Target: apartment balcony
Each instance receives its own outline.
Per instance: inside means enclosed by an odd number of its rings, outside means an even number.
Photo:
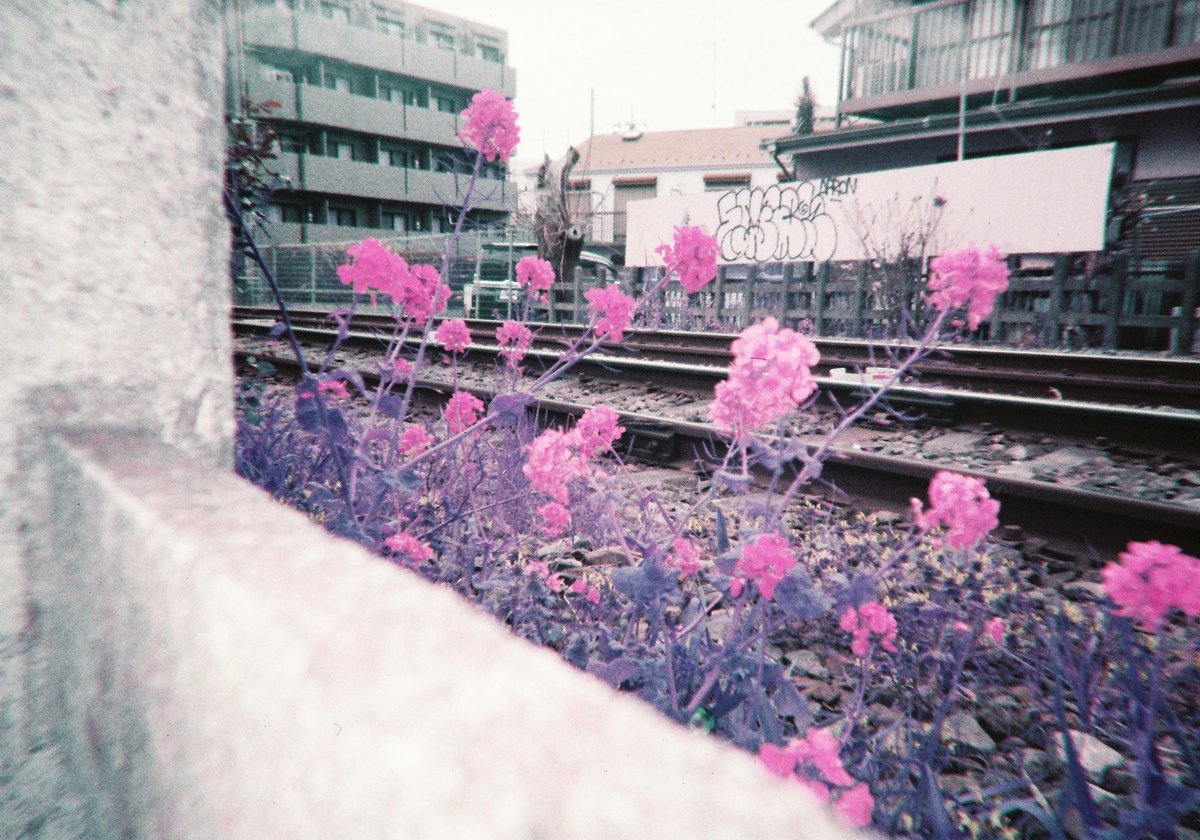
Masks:
[[[273,112],[271,117],[393,138],[440,145],[458,145],[459,116],[455,113],[445,113],[430,109],[274,78],[260,66],[250,67],[247,82],[247,94],[252,102],[277,101],[282,106]]]
[[[1157,84],[1175,76],[1200,73],[1200,5],[1188,0],[1115,0],[1075,3],[1072,8],[1054,0],[1033,0],[1026,4],[1002,0],[936,0],[930,3],[850,21],[841,27],[843,62],[839,112],[890,119],[918,116],[954,109],[964,90],[972,106],[1017,98],[1098,92],[1106,89]]]
[[[247,10],[244,16],[244,40],[246,45],[286,51],[302,52],[424,80],[471,89],[493,88],[511,97],[516,93],[516,73],[509,66],[427,44],[419,43],[412,39],[330,20],[318,15],[276,7],[261,7]]]
[[[284,153],[274,163],[274,169],[289,180],[296,189],[325,194],[351,196],[372,199],[456,207],[462,206],[469,179],[468,175],[405,168],[360,161],[350,161],[316,155]],[[482,178],[477,181],[471,202],[472,209],[509,212],[515,203],[516,189],[506,181]]]

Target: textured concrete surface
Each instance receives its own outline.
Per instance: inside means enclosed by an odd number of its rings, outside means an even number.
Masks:
[[[177,457],[160,443],[105,433],[50,440],[41,459],[44,479],[59,501],[48,520],[33,523],[31,591],[38,640],[57,651],[35,693],[41,708],[54,710],[54,740],[69,746],[71,774],[89,783],[89,834],[117,825],[137,836],[216,838],[604,838],[837,838],[849,836],[800,787],[771,778],[753,758],[703,734],[688,733],[641,703],[563,665],[554,654],[521,641],[453,594],[337,539],[228,474]]]
[[[223,150],[221,38],[217,0],[9,0],[0,3],[0,244],[0,641],[0,837],[108,837],[87,832],[80,800],[62,770],[72,757],[64,755],[44,712],[24,702],[25,688],[42,678],[47,650],[34,644],[36,617],[27,595],[25,547],[31,519],[43,513],[46,500],[33,493],[37,471],[29,449],[44,427],[87,423],[142,430],[212,465],[231,463],[232,402],[227,317],[227,241],[219,200]]]

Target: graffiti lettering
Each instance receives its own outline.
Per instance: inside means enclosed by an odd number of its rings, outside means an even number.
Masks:
[[[825,197],[812,181],[792,185],[763,188],[743,188],[726,192],[719,198],[717,207],[719,223],[716,233],[721,259],[728,262],[742,261],[771,262],[790,260],[826,261],[832,257],[837,245],[837,227],[825,210]]]
[[[857,177],[834,177],[830,178],[823,178],[819,180],[818,192],[823,195],[840,196],[851,195],[857,193],[858,181]]]

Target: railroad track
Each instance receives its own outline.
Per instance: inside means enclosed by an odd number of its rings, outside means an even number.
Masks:
[[[1154,539],[1174,543],[1195,554],[1200,548],[1200,509],[967,469],[918,458],[899,457],[847,447],[838,447],[823,468],[822,485],[833,497],[869,509],[907,510],[909,497],[924,497],[933,472],[948,467],[982,478],[1002,505],[1002,521],[1012,529],[1046,543],[1053,551],[1083,558],[1112,556],[1130,541]],[[621,421],[628,431],[622,443],[634,457],[658,463],[699,463],[723,446],[722,436],[708,424],[678,420],[649,412],[621,411]],[[1069,401],[1043,400],[1046,416],[1067,417],[1066,424],[1076,431],[1089,411],[1093,426],[1121,438],[1121,429],[1157,418],[1152,438],[1171,438],[1194,449],[1200,445],[1200,415],[1189,412],[1148,412],[1119,406],[1116,417],[1094,405],[1073,406]],[[635,369],[646,382],[663,383],[663,363],[640,358],[588,360],[593,369],[627,382]],[[975,394],[966,403],[999,425],[995,400],[1000,399],[1014,415],[1028,419],[1030,399]],[[725,374],[715,366],[687,365],[671,362],[672,377],[711,390],[711,383]],[[561,399],[539,399],[532,407],[551,423],[583,413],[587,404]],[[417,394],[426,400],[443,400],[451,388],[443,381],[420,380]],[[330,330],[298,327],[301,339],[328,342]],[[281,354],[255,353],[283,369],[294,370],[294,361]],[[828,379],[822,387],[857,392],[862,386]],[[367,349],[378,347],[379,337],[364,333],[354,339]],[[240,331],[261,334],[265,324],[242,321],[236,326]],[[530,355],[549,359],[556,351],[536,348]],[[493,395],[483,388],[469,388],[485,401]],[[361,371],[368,383],[378,381],[368,368]],[[916,388],[916,395],[929,401],[929,390]],[[946,410],[934,402],[926,407]]]
[[[1017,397],[1050,398],[1072,402],[1097,402],[1125,406],[1200,410],[1200,358],[1082,352],[1048,352],[966,345],[942,348],[919,364],[919,384],[923,389],[997,393]],[[732,334],[667,331],[632,330],[621,344],[604,348],[606,357],[726,368],[731,361]],[[912,344],[875,342],[851,339],[814,338],[822,356],[816,374],[830,377],[839,367],[851,372],[871,366],[889,366],[888,352],[903,354]],[[578,338],[585,329],[579,325],[545,324],[535,337],[532,347],[541,350],[556,350]],[[389,315],[356,314],[353,325],[356,332],[389,334],[395,322]],[[328,328],[330,324],[323,310],[292,310],[291,319],[297,327]],[[235,307],[234,321],[275,320],[277,311],[269,307]],[[468,320],[468,326],[474,336],[493,336],[499,321]]]

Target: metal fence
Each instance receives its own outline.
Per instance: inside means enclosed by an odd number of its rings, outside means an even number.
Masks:
[[[348,304],[353,298],[353,290],[341,283],[336,273],[337,266],[350,261],[346,251],[352,242],[334,243],[278,244],[259,246],[264,262],[275,278],[286,303],[299,306],[330,307]],[[484,242],[502,241],[512,234],[505,228],[461,233],[454,242],[445,279],[454,294],[451,305],[457,304],[461,311],[461,293],[464,285],[473,279],[479,251]],[[424,234],[381,238],[380,242],[390,250],[402,256],[409,264],[430,263],[441,270],[443,257],[452,240],[451,234]],[[234,299],[238,305],[275,305],[275,299],[261,269],[252,260],[241,258],[235,270]]]
[[[1008,290],[999,296],[990,316],[971,337],[974,341],[1032,347],[1129,349],[1200,355],[1200,250],[1181,261],[1135,261],[1122,254],[1059,255],[1040,257],[1010,257],[1011,272]],[[788,325],[822,337],[891,337],[918,332],[924,321],[924,265],[890,266],[861,262],[723,265],[714,281],[695,294],[686,294],[678,284],[667,284],[642,310],[637,323],[649,327],[737,331],[768,315]],[[337,279],[336,266],[347,261],[347,243],[267,246],[262,252],[289,305],[328,307],[349,303],[354,293]],[[462,315],[462,287],[471,280],[484,241],[504,241],[507,230],[462,233],[451,256],[447,280],[454,292],[447,314]],[[585,292],[603,281],[592,272],[577,270],[569,282],[557,284],[545,315],[554,322],[584,322],[588,316]],[[450,237],[442,235],[396,237],[383,243],[412,263],[440,264]],[[258,267],[248,261],[235,279],[236,302],[248,305],[271,305],[275,301]],[[655,284],[657,268],[625,269],[621,285],[635,296]]]
[[[1034,347],[1131,349],[1199,354],[1200,251],[1181,261],[1132,264],[1125,255],[1060,255],[1042,258],[1013,258],[1008,290],[999,296],[990,316],[971,337],[976,341]],[[672,283],[644,310],[643,325],[671,328],[737,331],[765,316],[773,316],[788,325],[822,337],[890,337],[919,330],[927,317],[923,303],[924,276],[920,270],[898,271],[867,262],[813,264],[809,263],[721,267],[715,281],[691,296]],[[653,268],[631,271],[628,284],[635,290],[651,286],[657,274]]]

